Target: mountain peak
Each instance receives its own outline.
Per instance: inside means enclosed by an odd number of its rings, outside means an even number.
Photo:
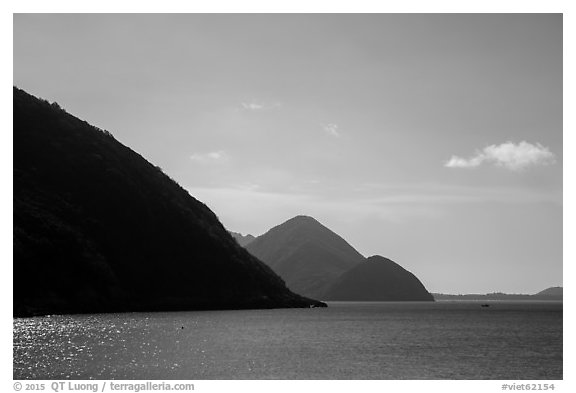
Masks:
[[[286,221],[278,226],[289,226],[293,225],[296,226],[305,225],[303,226],[318,225],[324,227],[319,221],[314,218],[310,216],[304,215],[298,215],[296,216],[291,218]]]
[[[286,281],[287,286],[299,294],[314,294],[318,296],[324,292],[326,285],[345,271],[359,263],[364,261],[364,257],[341,237],[312,217],[303,215],[298,215],[273,228],[250,243],[246,247],[249,252],[267,264]]]
[[[288,221],[304,222],[314,222],[318,223],[318,221],[314,218],[310,216],[306,215],[298,215],[289,220]]]

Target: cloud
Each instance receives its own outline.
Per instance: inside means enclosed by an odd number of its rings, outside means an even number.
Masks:
[[[252,102],[247,103],[243,102],[241,104],[244,110],[256,111],[264,109],[264,105],[258,103]]]
[[[333,137],[340,137],[341,135],[339,131],[338,130],[339,126],[338,125],[333,123],[331,123],[323,125],[323,129],[325,132],[327,134]]]
[[[517,144],[512,142],[508,142],[498,145],[491,145],[486,147],[480,151],[476,151],[475,155],[467,159],[456,156],[452,156],[445,164],[446,167],[455,168],[474,168],[486,163],[504,167],[513,171],[521,171],[531,166],[548,165],[555,163],[555,155],[550,150],[539,143],[533,144],[523,141]]]
[[[260,111],[273,109],[278,108],[282,106],[279,102],[269,103],[260,102],[256,101],[252,101],[248,102],[242,102],[241,105],[242,109],[246,110],[247,111]]]
[[[191,155],[190,158],[193,161],[204,164],[214,163],[227,161],[229,159],[229,155],[223,150],[216,151],[205,153],[196,153]]]

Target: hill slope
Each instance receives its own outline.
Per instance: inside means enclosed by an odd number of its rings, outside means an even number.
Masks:
[[[323,300],[344,301],[434,301],[433,297],[415,276],[391,260],[380,256],[372,256],[345,273],[327,290]]]
[[[54,105],[14,88],[14,146],[14,233],[14,316],[50,313],[61,313],[150,310],[286,307],[305,307],[322,304],[291,293],[280,278],[270,269],[239,246],[221,224],[213,212],[139,155],[113,138],[110,134],[72,116]]]
[[[291,290],[304,296],[321,297],[327,288],[336,278],[349,269],[363,261],[364,257],[360,254],[342,238],[311,217],[305,216],[297,216],[273,228],[250,243],[245,247],[250,253],[266,263],[279,275],[285,280],[287,285]]]
[[[563,298],[563,287],[550,287],[533,295],[533,296],[545,298],[548,297],[561,298],[559,299]]]

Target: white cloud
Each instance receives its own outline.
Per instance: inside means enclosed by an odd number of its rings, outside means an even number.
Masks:
[[[323,130],[329,135],[333,137],[340,137],[340,132],[338,131],[339,127],[338,125],[333,123],[331,123],[323,125]]]
[[[539,143],[533,144],[523,141],[517,144],[512,142],[508,142],[498,145],[491,145],[486,147],[480,151],[476,151],[475,155],[467,159],[456,156],[452,156],[445,164],[446,167],[457,168],[474,168],[486,163],[504,167],[513,171],[520,171],[532,166],[547,165],[555,163],[555,155],[550,150]]]
[[[471,158],[467,159],[455,156],[452,156],[450,160],[445,164],[446,167],[467,168],[471,168],[479,166],[484,160],[482,153],[477,152],[477,155]]]
[[[256,101],[251,101],[247,102],[242,102],[241,105],[242,109],[243,109],[247,111],[259,111],[268,110],[272,109],[279,108],[282,106],[279,102],[268,103]]]
[[[222,162],[229,160],[229,155],[223,150],[216,151],[205,153],[196,153],[191,155],[190,158],[193,161],[204,164]]]
[[[264,109],[264,105],[258,103],[252,102],[247,102],[249,103],[244,102],[240,104],[242,105],[242,107],[246,110],[256,111]]]

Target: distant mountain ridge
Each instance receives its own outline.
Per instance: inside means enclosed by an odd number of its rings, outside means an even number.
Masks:
[[[59,107],[14,87],[13,92],[13,224],[13,302],[15,316],[62,313],[296,307],[322,306],[326,304],[292,293],[272,270],[237,244],[208,207],[191,196],[184,189],[137,153],[115,140],[112,135],[69,114]]]
[[[240,233],[229,231],[233,238],[237,241],[240,246],[244,247],[246,246],[257,238],[250,234],[244,235]]]
[[[341,237],[310,216],[297,216],[273,228],[250,243],[245,249],[266,263],[285,280],[288,287],[297,293],[326,300],[404,301],[433,301],[434,299],[415,276],[387,258],[376,256],[366,259]]]
[[[508,294],[499,292],[486,294],[460,294],[456,295],[452,294],[445,294],[433,293],[434,298],[437,300],[557,300],[563,300],[563,287],[551,287],[534,294]]]

